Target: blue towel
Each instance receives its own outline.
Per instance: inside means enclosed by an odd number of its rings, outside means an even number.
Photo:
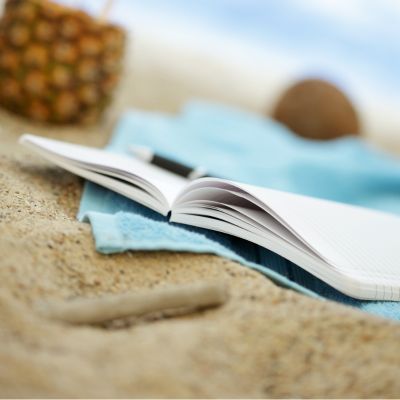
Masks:
[[[126,154],[128,145],[133,143],[148,146],[161,154],[191,165],[203,165],[216,175],[248,183],[372,208],[400,214],[400,163],[397,159],[374,149],[355,137],[348,137],[328,142],[309,141],[298,137],[283,126],[269,119],[225,106],[195,101],[186,105],[180,114],[175,116],[160,113],[133,111],[125,114],[121,119],[108,147],[109,151]],[[97,250],[107,254],[129,250],[163,250],[214,253],[234,260],[262,272],[278,283],[313,296],[330,299],[390,318],[400,320],[400,302],[360,301],[342,294],[287,260],[261,247],[234,237],[198,228],[168,223],[165,218],[133,201],[87,181],[82,198],[78,218],[91,222]]]

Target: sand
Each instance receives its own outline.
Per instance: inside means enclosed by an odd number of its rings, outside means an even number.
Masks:
[[[96,146],[105,144],[120,111],[130,106],[175,112],[185,100],[194,95],[225,101],[258,111],[262,105],[240,91],[229,90],[229,78],[220,86],[215,86],[215,69],[211,62],[207,65],[209,77],[203,70],[191,81],[174,72],[170,65],[158,64],[141,48],[113,106],[102,123],[90,128],[58,128],[36,125],[0,111],[0,396],[5,397],[400,397],[400,325],[331,302],[315,300],[276,286],[267,278],[236,263],[215,256],[160,252],[131,252],[109,256],[96,253],[89,225],[75,220],[82,188],[81,179],[48,164],[15,144],[18,136],[25,131]],[[104,326],[73,326],[41,318],[34,309],[35,301],[93,296],[202,280],[226,282],[230,291],[230,299],[224,306],[187,315],[159,314]],[[198,60],[186,58],[186,68],[198,66]]]

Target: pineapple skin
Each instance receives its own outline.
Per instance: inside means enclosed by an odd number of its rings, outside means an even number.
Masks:
[[[112,94],[119,81],[122,68],[126,37],[125,31],[118,26],[97,21],[82,11],[59,5],[48,0],[6,0],[4,14],[0,21],[0,106],[31,119],[38,121],[60,124],[86,124],[96,122],[112,99]]]

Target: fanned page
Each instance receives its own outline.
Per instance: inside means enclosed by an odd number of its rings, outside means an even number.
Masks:
[[[303,268],[337,289],[353,297],[364,299],[400,301],[400,218],[392,215],[337,203],[213,178],[203,178],[190,183],[185,179],[152,165],[134,158],[101,150],[31,135],[23,135],[20,142],[57,165],[85,178],[124,195],[164,215],[171,211],[171,221],[202,227],[231,234],[253,242],[272,250]]]
[[[98,184],[106,187],[138,202],[162,214],[167,215],[174,200],[179,192],[188,184],[188,180],[145,162],[131,157],[102,150],[45,138],[29,134],[25,134],[20,138],[20,142],[53,163],[71,172]]]
[[[364,299],[400,301],[400,217],[353,206],[217,179],[204,178],[189,185],[178,197],[173,207],[171,219],[176,222],[191,224],[217,230],[241,237],[259,244],[274,251],[297,264],[339,290],[353,297]]]

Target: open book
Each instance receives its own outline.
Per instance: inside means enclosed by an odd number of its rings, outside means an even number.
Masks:
[[[205,228],[230,234],[258,244],[286,258],[345,294],[359,299],[388,300],[400,301],[400,217],[367,209],[215,178],[206,178],[190,181],[155,166],[131,157],[96,149],[26,134],[21,137],[20,142],[62,168],[132,199],[170,218],[174,222]]]

